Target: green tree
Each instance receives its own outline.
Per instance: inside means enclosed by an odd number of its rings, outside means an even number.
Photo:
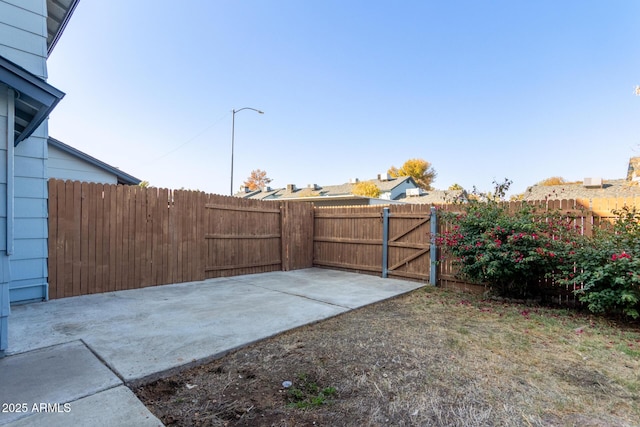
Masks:
[[[137,185],[143,188],[149,188],[150,184],[149,181],[144,180],[142,181]]]
[[[379,198],[381,190],[373,182],[367,181],[362,181],[355,184],[352,190],[352,194],[357,195],[374,198]]]
[[[268,185],[273,180],[267,177],[267,172],[259,169],[255,169],[257,170],[252,170],[250,175],[245,182],[244,180],[243,186],[248,187],[252,191],[262,188]]]
[[[392,177],[400,177],[407,176],[411,177],[416,181],[417,185],[425,190],[430,190],[432,189],[431,185],[437,175],[431,164],[423,159],[415,158],[406,161],[399,169],[393,166],[388,170],[388,174]]]
[[[460,185],[457,183],[453,183],[448,189],[448,190],[453,191],[457,191],[464,190],[464,188]]]

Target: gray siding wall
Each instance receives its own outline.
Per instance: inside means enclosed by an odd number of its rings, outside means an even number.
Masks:
[[[394,200],[405,193],[407,189],[416,188],[416,186],[415,186],[410,182],[406,181],[392,189],[390,193],[391,200]]]
[[[40,300],[47,297],[47,174],[46,169],[48,128],[45,121],[31,137],[21,142],[15,150],[14,165],[14,207],[13,224],[14,228],[13,251],[8,258],[10,266],[9,289],[11,301]],[[46,40],[46,0],[0,0],[0,54],[30,72],[44,79],[47,77],[46,60],[47,53]],[[6,151],[7,147],[6,118],[7,101],[6,88],[0,90],[0,182],[0,257],[7,257],[7,234],[6,230],[7,212],[7,160]]]
[[[8,100],[7,96],[8,87],[0,82],[0,256],[6,256],[6,231],[7,209],[7,140]]]
[[[72,155],[53,146],[48,146],[48,177],[51,178],[66,180],[75,180],[87,182],[91,182],[109,184],[117,184],[117,177],[94,165],[80,159]]]
[[[46,0],[0,0],[0,55],[34,74],[43,78],[47,77],[46,64],[47,51],[46,40]]]
[[[14,251],[10,258],[12,275],[10,286],[10,296],[12,302],[25,301],[35,299],[40,300],[47,297],[47,260],[48,252],[47,248],[48,228],[48,197],[46,168],[47,146],[47,126],[45,122],[32,136],[19,144],[15,151],[15,170],[14,233]]]

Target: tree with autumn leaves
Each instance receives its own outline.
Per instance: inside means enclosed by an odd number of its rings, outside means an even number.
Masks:
[[[259,169],[255,169],[257,170],[252,170],[250,176],[244,181],[243,186],[249,188],[249,190],[254,191],[266,187],[273,180],[267,177],[267,172]]]
[[[381,191],[377,185],[370,181],[361,181],[354,186],[352,190],[352,194],[357,195],[373,198],[379,198]]]
[[[431,190],[432,186],[431,185],[437,174],[430,163],[422,159],[416,158],[407,160],[399,169],[393,166],[388,170],[388,174],[393,178],[408,176],[413,178],[417,185],[425,190]]]

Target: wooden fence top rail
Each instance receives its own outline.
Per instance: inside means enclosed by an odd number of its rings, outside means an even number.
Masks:
[[[429,219],[430,217],[430,212],[420,213],[402,213],[390,212],[390,216],[396,218],[418,219]]]
[[[316,211],[315,218],[323,218],[342,219],[365,218],[381,218],[382,212],[368,213],[334,213],[320,212]]]
[[[350,238],[328,237],[324,237],[318,236],[313,238],[314,242],[342,243],[351,244],[374,245],[382,245],[382,239],[358,239]]]
[[[215,204],[206,204],[205,207],[209,209],[227,210],[236,211],[247,211],[265,213],[279,213],[281,212],[279,208],[274,209],[260,208],[244,206],[234,206]]]

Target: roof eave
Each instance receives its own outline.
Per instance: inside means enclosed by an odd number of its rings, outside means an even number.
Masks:
[[[16,92],[15,99],[15,106],[16,116],[19,116],[28,123],[23,128],[22,126],[14,128],[14,145],[16,146],[23,140],[29,137],[42,123],[50,114],[61,99],[65,96],[64,92],[50,85],[43,80],[21,67],[1,56],[0,57],[0,81],[8,86]]]
[[[71,0],[66,3],[62,2],[59,0],[47,0],[47,56],[50,56],[53,50],[61,36],[72,15],[80,0]],[[62,12],[61,15],[53,12],[54,8]]]
[[[51,145],[71,155],[81,159],[116,176],[119,184],[130,185],[137,185],[141,183],[141,180],[114,167],[81,151],[62,142],[54,138],[49,137],[47,142]]]

